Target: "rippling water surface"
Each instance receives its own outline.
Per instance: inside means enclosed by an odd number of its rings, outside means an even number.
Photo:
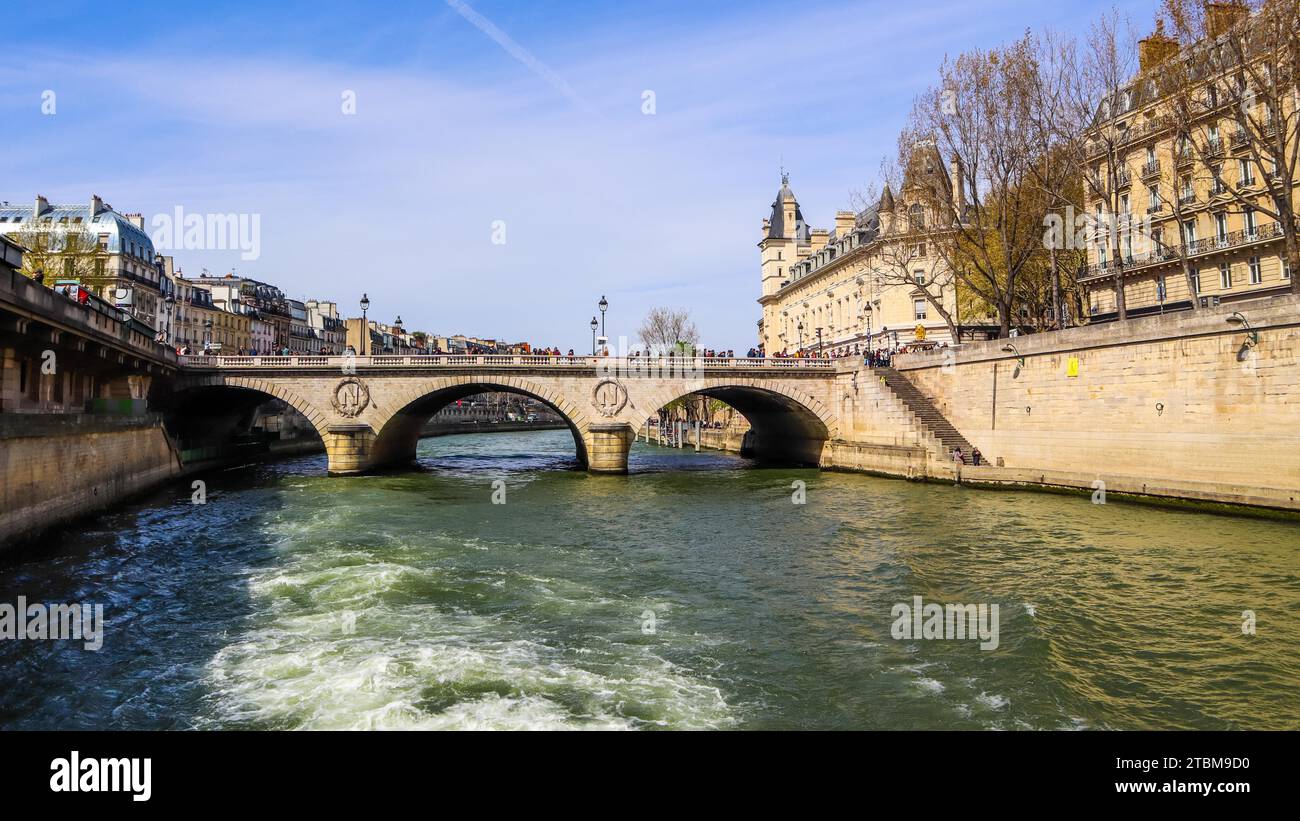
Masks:
[[[631,477],[596,477],[574,470],[572,437],[558,432],[453,436],[421,443],[419,471],[344,479],[324,477],[324,456],[210,474],[207,505],[191,506],[188,482],[46,540],[21,561],[0,568],[0,601],[99,602],[108,622],[103,650],[91,653],[70,642],[0,641],[0,728],[1298,728],[1300,718],[1300,527],[1293,524],[1088,502],[1087,497],[987,492],[808,470],[757,469],[732,456],[636,446]],[[894,640],[890,608],[918,595],[928,602],[999,604],[1000,647],[982,652],[976,641]],[[1257,635],[1242,635],[1242,611],[1257,613]],[[807,504],[792,504],[793,481],[806,482]],[[491,503],[496,480],[504,481],[506,504]]]

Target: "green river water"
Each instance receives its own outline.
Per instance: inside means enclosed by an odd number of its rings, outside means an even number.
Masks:
[[[102,602],[107,624],[101,651],[57,641],[0,641],[0,728],[615,728],[624,729],[785,728],[1300,728],[1300,524],[1120,505],[1093,505],[1086,496],[984,491],[799,469],[760,469],[737,457],[636,445],[629,477],[596,477],[574,469],[573,440],[566,431],[444,437],[421,442],[419,469],[377,476],[328,479],[323,455],[208,474],[206,505],[192,505],[189,481],[47,538],[0,569],[0,601]],[[922,601],[999,605],[999,646],[983,651],[978,640],[894,639],[892,607]],[[1242,634],[1245,610],[1256,613],[1256,634]],[[795,480],[806,484],[806,504],[794,504]],[[492,503],[497,481],[504,482],[505,504]]]

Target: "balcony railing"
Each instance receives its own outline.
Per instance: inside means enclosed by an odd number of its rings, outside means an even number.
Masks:
[[[1207,237],[1179,246],[1166,246],[1145,254],[1134,255],[1124,258],[1123,265],[1126,271],[1173,261],[1183,256],[1192,257],[1279,238],[1283,233],[1280,223],[1273,222],[1252,230],[1242,230],[1229,233],[1221,237],[1217,236]],[[1117,267],[1113,261],[1082,266],[1078,272],[1078,277],[1082,279],[1114,275]]]
[[[654,371],[667,368],[705,370],[764,370],[831,369],[836,361],[829,358],[773,358],[667,357],[632,357],[513,355],[439,355],[324,356],[252,356],[190,355],[177,358],[183,367],[207,369],[299,369],[351,371],[356,368],[426,369],[451,368],[517,368],[526,369],[547,368],[559,371],[591,368],[615,370],[621,372]]]
[[[1141,175],[1143,179],[1146,179],[1153,176],[1159,175],[1161,171],[1161,163],[1159,159],[1146,162],[1141,169]]]

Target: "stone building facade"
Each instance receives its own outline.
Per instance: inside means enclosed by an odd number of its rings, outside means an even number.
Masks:
[[[1252,137],[1239,130],[1231,106],[1251,98],[1242,73],[1229,66],[1171,85],[1165,72],[1180,69],[1179,45],[1159,29],[1139,45],[1140,72],[1115,98],[1103,101],[1085,143],[1096,187],[1085,186],[1087,215],[1096,221],[1089,226],[1088,263],[1077,280],[1087,293],[1085,305],[1093,320],[1113,318],[1117,314],[1116,275],[1122,275],[1126,308],[1130,316],[1190,308],[1194,299],[1199,307],[1290,292],[1292,282],[1281,225],[1259,211],[1271,201],[1268,187],[1279,184],[1279,169],[1251,152],[1252,139],[1275,136],[1278,122],[1289,126],[1287,156],[1295,157],[1295,95],[1290,95],[1286,117],[1277,117],[1258,102],[1248,115],[1274,131]],[[1209,3],[1213,31],[1251,23],[1246,7],[1233,3]],[[1111,219],[1112,193],[1119,212]],[[1296,202],[1296,185],[1291,186],[1292,203]],[[1116,156],[1113,172],[1108,157]],[[1119,261],[1114,251],[1118,234]],[[1193,120],[1188,130],[1183,119]]]
[[[763,221],[760,254],[763,316],[759,323],[759,340],[766,356],[892,348],[920,343],[952,343],[952,333],[939,308],[957,318],[956,282],[933,243],[936,232],[925,224],[940,217],[935,210],[954,213],[946,199],[943,208],[935,209],[936,197],[962,197],[959,174],[950,175],[931,144],[919,144],[904,174],[897,197],[887,183],[877,204],[859,212],[838,210],[831,229],[812,228],[806,221],[785,174],[768,218]]]

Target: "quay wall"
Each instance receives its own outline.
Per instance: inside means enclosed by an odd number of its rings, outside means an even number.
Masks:
[[[116,416],[72,414],[0,414],[0,546],[31,538],[51,526],[102,510],[180,474],[181,464],[173,443],[168,439],[157,416]]]
[[[898,452],[864,455],[853,439],[829,444],[822,466],[993,484],[1040,485],[1176,498],[1298,511],[1300,500],[1300,298],[1287,296],[1233,305],[1242,315],[1221,307],[964,345],[959,348],[896,357],[894,364],[982,454],[988,467],[956,466],[931,449],[911,459]],[[1245,344],[1256,333],[1257,344]]]

